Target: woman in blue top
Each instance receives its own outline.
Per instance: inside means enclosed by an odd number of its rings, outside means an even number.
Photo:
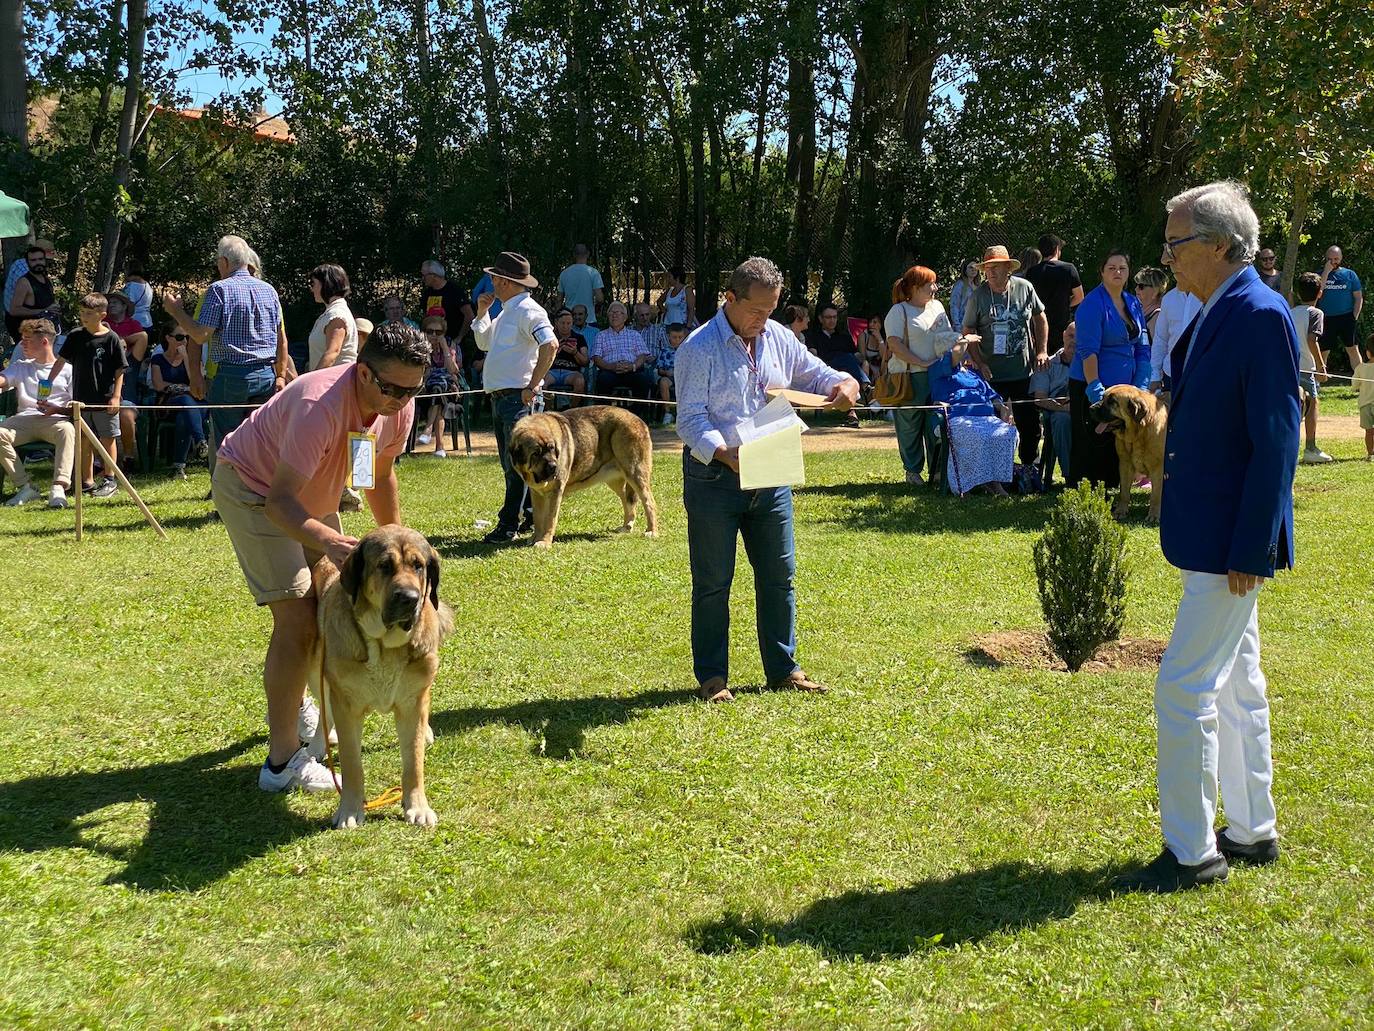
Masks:
[[[1101,265],[1102,283],[1083,299],[1075,315],[1077,345],[1069,376],[1072,450],[1068,483],[1072,488],[1083,478],[1112,487],[1119,486],[1119,467],[1113,433],[1099,433],[1088,408],[1100,401],[1107,388],[1124,383],[1147,389],[1150,377],[1150,345],[1141,303],[1127,288],[1130,275],[1130,257],[1121,250],[1111,250]]]
[[[926,370],[932,402],[947,405],[945,422],[949,441],[946,475],[951,492],[961,496],[978,486],[986,485],[989,493],[1005,497],[1003,484],[1013,479],[1017,436],[1010,408],[989,384],[974,370],[963,366],[967,338],[963,338]]]

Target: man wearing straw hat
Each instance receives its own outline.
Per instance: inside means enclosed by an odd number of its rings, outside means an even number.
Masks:
[[[1041,437],[1039,409],[1031,403],[1030,376],[1047,367],[1049,324],[1044,305],[1029,281],[1011,276],[1021,265],[1003,246],[988,247],[979,266],[986,280],[976,288],[965,310],[963,332],[981,336],[972,352],[983,374],[1001,396],[1011,404],[1019,439],[1019,455],[1022,469],[1020,487],[1024,490],[1030,489]]]
[[[493,291],[478,297],[478,315],[471,325],[477,347],[486,354],[482,384],[491,398],[498,455],[504,473],[505,491],[496,526],[484,539],[485,544],[511,543],[522,529],[532,525],[532,505],[524,483],[511,464],[506,445],[516,422],[527,414],[557,353],[557,336],[543,307],[528,292],[538,286],[525,256],[512,252],[501,252],[494,265],[483,270],[492,277]],[[502,303],[501,313],[493,320],[488,313],[495,299]]]

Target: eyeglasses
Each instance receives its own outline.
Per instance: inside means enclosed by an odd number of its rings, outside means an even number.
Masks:
[[[371,364],[367,365],[378,388],[384,394],[389,397],[400,400],[406,400],[414,397],[420,393],[424,387],[423,381],[415,386],[407,386],[389,381],[380,375]]]
[[[1188,236],[1171,240],[1166,237],[1163,247],[1163,253],[1172,259],[1175,256],[1176,248],[1185,243],[1197,240],[1202,238],[1203,234],[1199,233],[1195,233]]]
[[[446,333],[444,330],[436,328],[429,328],[424,331],[426,335],[433,336],[442,336]]]

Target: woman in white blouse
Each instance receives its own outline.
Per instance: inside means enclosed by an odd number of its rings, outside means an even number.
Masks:
[[[888,372],[908,372],[912,385],[911,405],[929,405],[931,396],[927,371],[959,338],[943,305],[936,298],[938,276],[930,269],[920,265],[909,268],[893,285],[893,304],[884,321],[888,358]],[[939,412],[899,409],[894,412],[899,451],[908,485],[922,485],[922,465],[929,465],[931,486],[939,485],[938,442]]]
[[[311,331],[309,338],[309,359],[311,371],[357,360],[358,340],[356,323],[347,303],[350,288],[347,274],[340,266],[333,264],[321,264],[310,273],[310,285],[315,301],[326,305]]]

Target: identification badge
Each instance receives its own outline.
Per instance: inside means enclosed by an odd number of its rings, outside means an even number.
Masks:
[[[369,433],[349,433],[349,471],[347,486],[357,489],[374,489],[375,482],[376,437]]]
[[[1009,334],[1010,323],[1004,320],[999,320],[993,323],[993,353],[997,356],[1004,356],[1008,354]]]

